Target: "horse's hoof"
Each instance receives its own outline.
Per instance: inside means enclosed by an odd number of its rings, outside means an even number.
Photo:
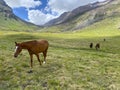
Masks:
[[[31,70],[29,71],[27,72],[29,73],[33,73],[33,71]]]
[[[44,60],[43,64],[47,63],[45,62]]]

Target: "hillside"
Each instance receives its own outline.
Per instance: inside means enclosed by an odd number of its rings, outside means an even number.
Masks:
[[[60,17],[57,18],[52,20],[45,24],[46,25],[48,26],[55,25],[67,22],[71,20],[73,20],[71,19],[77,16],[81,15],[87,12],[102,6],[108,3],[109,2],[104,1],[106,2],[101,2],[103,3],[99,2],[91,3],[87,5],[81,6],[71,11],[63,13]]]
[[[23,30],[21,31],[37,30],[38,28],[38,26],[35,26],[35,25],[24,21],[19,18],[13,14],[12,9],[7,5],[6,4],[3,0],[0,0],[0,30],[6,30],[15,31],[19,31]]]
[[[98,2],[84,6],[82,6],[78,8],[73,10],[74,11],[68,12],[67,12],[63,14],[58,18],[51,21],[46,24],[46,25],[50,26],[48,25],[52,26],[51,25],[53,26],[50,28],[57,29],[59,31],[70,31],[79,30],[91,25],[94,25],[95,23],[99,23],[103,20],[107,19],[111,19],[112,17],[112,19],[116,18],[120,16],[120,9],[119,4],[120,6],[120,1],[118,0],[107,0],[107,1],[99,3],[100,2]]]

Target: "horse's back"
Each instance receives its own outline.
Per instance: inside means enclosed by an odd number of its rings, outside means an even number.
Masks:
[[[37,40],[36,43],[35,48],[40,50],[40,52],[43,52],[47,50],[49,46],[49,44],[47,40]]]
[[[26,43],[28,47],[30,52],[34,53],[38,53],[47,51],[47,50],[49,46],[49,44],[47,40],[35,40],[31,41],[25,42]]]
[[[35,40],[26,42],[28,44],[32,46],[41,45],[43,45],[48,46],[49,44],[47,40]]]
[[[38,43],[48,44],[48,41],[43,39],[44,40],[37,40]]]
[[[47,47],[49,46],[49,44],[47,40],[39,40],[36,42],[40,45],[43,45]]]

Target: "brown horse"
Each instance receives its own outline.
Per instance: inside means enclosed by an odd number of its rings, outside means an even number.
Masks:
[[[100,44],[98,42],[95,47],[97,51],[100,47]]]
[[[48,51],[49,44],[47,40],[38,40],[40,41],[35,40],[34,41],[30,41],[19,43],[15,42],[16,47],[14,55],[14,57],[17,57],[18,55],[22,50],[23,49],[27,49],[29,53],[31,61],[31,69],[33,66],[32,62],[33,64],[33,54],[35,54],[36,55],[38,60],[41,66],[41,60],[40,62],[39,53],[41,53],[42,51],[44,58],[44,62],[43,63],[47,62],[46,61],[47,49]]]

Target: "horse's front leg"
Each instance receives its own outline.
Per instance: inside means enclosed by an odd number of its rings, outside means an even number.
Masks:
[[[44,60],[43,64],[44,63],[45,65],[46,61],[46,56],[47,52],[45,52],[47,51],[43,52]]]
[[[39,54],[36,54],[38,60],[40,64],[41,65],[42,65],[39,57]]]
[[[30,54],[29,52],[31,63],[31,70],[27,72],[29,73],[32,73],[33,71],[32,72],[33,64],[33,54]]]
[[[33,67],[33,54],[30,54],[31,66],[32,69]]]

